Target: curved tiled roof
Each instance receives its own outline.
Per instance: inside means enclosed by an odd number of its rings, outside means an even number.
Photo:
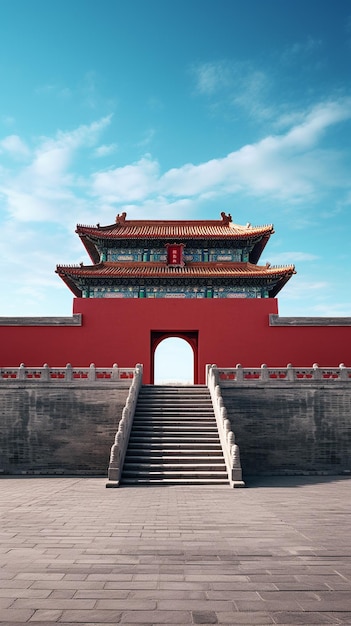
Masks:
[[[101,262],[92,266],[79,265],[57,266],[56,271],[71,290],[78,297],[82,297],[81,282],[95,279],[102,280],[112,280],[123,279],[127,281],[133,279],[147,280],[152,279],[167,280],[173,278],[196,280],[206,279],[210,281],[218,279],[224,279],[243,282],[255,279],[265,279],[270,282],[272,286],[270,290],[271,297],[275,297],[295,271],[294,265],[284,266],[258,266],[248,262],[226,263],[189,263],[181,267],[167,265],[163,263],[146,263],[130,262],[122,264],[110,262]]]
[[[92,266],[77,265],[67,266],[57,266],[57,273],[71,277],[112,278],[157,277],[166,278],[180,276],[188,278],[205,278],[209,277],[214,278],[219,277],[230,278],[230,277],[241,278],[274,277],[284,276],[293,274],[295,270],[294,265],[284,266],[259,266],[249,263],[209,263],[205,264],[201,263],[189,263],[181,267],[168,265],[164,263],[146,263],[130,262],[122,264],[110,262],[103,262]]]
[[[237,241],[252,242],[253,246],[250,256],[250,261],[257,263],[262,252],[270,237],[274,232],[273,225],[253,226],[249,224],[245,226],[232,223],[230,215],[221,214],[222,220],[127,220],[125,213],[117,216],[115,224],[101,227],[99,223],[95,226],[77,225],[76,232],[80,237],[93,263],[98,263],[100,259],[101,248],[108,243],[113,246],[114,242],[123,242],[123,246],[130,241],[159,241],[166,243],[208,240],[230,243],[232,246]]]
[[[273,225],[255,226],[242,226],[231,223],[227,224],[220,221],[135,221],[129,220],[122,223],[102,227],[77,225],[76,232],[82,237],[86,236],[96,239],[166,239],[170,238],[179,239],[201,239],[205,238],[216,239],[245,239],[260,236],[273,234]]]

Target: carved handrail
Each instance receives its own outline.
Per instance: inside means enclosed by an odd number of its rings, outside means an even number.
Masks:
[[[118,487],[120,480],[126,452],[138,397],[142,382],[143,366],[138,363],[135,368],[135,373],[132,384],[130,387],[125,406],[122,411],[122,415],[115,438],[114,442],[111,448],[110,458],[108,470],[108,482],[105,487]]]
[[[273,385],[280,382],[295,383],[323,382],[332,384],[336,381],[343,382],[351,382],[351,368],[346,367],[342,362],[338,367],[320,367],[315,363],[310,367],[293,367],[290,363],[285,367],[272,368],[263,363],[261,367],[243,368],[240,363],[233,368],[216,368],[217,381],[219,385],[225,387],[240,384],[254,385],[256,383],[272,384]]]
[[[93,382],[112,382],[116,383],[129,382],[134,378],[135,368],[120,368],[116,363],[110,368],[97,368],[93,363],[88,367],[74,367],[69,363],[64,367],[50,367],[47,363],[40,367],[26,367],[22,362],[18,368],[8,367],[0,368],[0,382],[20,381],[23,382],[51,382],[55,383],[62,382],[72,382],[77,383],[86,381]]]
[[[218,383],[218,370],[216,365],[207,366],[207,383],[210,393],[214,410],[219,435],[230,483],[232,487],[243,487],[244,483],[242,479],[242,470],[240,460],[240,453],[238,445],[235,442],[235,436],[228,418],[227,411],[224,405],[220,387]]]

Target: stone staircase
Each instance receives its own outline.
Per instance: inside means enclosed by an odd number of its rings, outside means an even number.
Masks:
[[[195,386],[156,385],[152,386],[143,386],[140,391],[124,464],[121,484],[229,484],[228,477],[220,443],[210,395],[206,386]]]

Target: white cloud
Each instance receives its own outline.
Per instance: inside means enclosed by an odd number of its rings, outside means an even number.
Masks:
[[[304,120],[284,134],[269,136],[254,144],[248,145],[219,159],[215,159],[199,165],[187,164],[180,168],[168,170],[159,181],[162,191],[176,196],[199,195],[216,188],[223,193],[233,193],[239,191],[253,195],[289,200],[303,199],[308,195],[317,194],[320,189],[330,185],[340,184],[348,185],[347,173],[342,171],[339,154],[318,148],[318,142],[331,125],[351,118],[351,100],[346,100],[339,102],[328,102],[315,108],[306,114]]]
[[[146,131],[145,132],[142,139],[137,143],[138,147],[143,148],[145,148],[151,144],[156,132],[155,129],[151,128]]]
[[[232,65],[225,61],[221,61],[217,62],[206,62],[195,65],[190,69],[195,79],[195,87],[199,94],[206,95],[212,95],[224,87],[228,87],[232,82],[232,74],[233,72]]]
[[[5,220],[2,224],[0,242],[0,262],[3,268],[8,266],[8,270],[0,273],[0,292],[8,296],[2,299],[1,306],[1,315],[49,315],[58,313],[53,304],[56,292],[61,304],[66,303],[66,312],[70,314],[72,296],[54,271],[58,262],[67,263],[79,262],[84,254],[83,249],[77,250],[76,236],[73,231],[67,233],[64,228],[57,227],[54,232],[47,232],[46,228],[36,224],[23,223],[19,225],[11,220]],[[43,302],[47,308],[43,313]],[[52,295],[48,300],[48,293]]]
[[[248,62],[237,62],[222,60],[222,61],[202,63],[192,66],[191,71],[195,84],[195,92],[202,96],[206,96],[210,101],[212,111],[219,110],[224,106],[227,114],[238,108],[244,110],[248,115],[257,119],[266,119],[276,115],[275,107],[268,103],[268,98],[271,82],[266,73],[259,69],[255,68]]]
[[[350,317],[350,303],[323,302],[313,306],[312,310],[314,315],[319,316],[334,317]]]
[[[97,147],[94,151],[94,155],[99,158],[103,157],[108,156],[116,151],[118,147],[116,143],[113,143],[108,145],[104,144]]]
[[[89,125],[83,125],[70,132],[58,131],[54,138],[41,138],[36,148],[28,155],[30,164],[17,171],[9,172],[3,172],[0,179],[0,192],[5,199],[6,209],[16,220],[25,221],[60,221],[65,213],[71,215],[72,210],[78,213],[82,201],[76,189],[75,175],[69,169],[76,152],[80,149],[94,144],[103,130],[109,125],[112,116],[107,116]],[[18,149],[24,143],[12,140],[12,147]]]
[[[306,201],[310,204],[322,194],[337,186],[345,189],[345,195],[349,192],[350,184],[342,153],[322,147],[321,143],[328,128],[351,119],[351,99],[323,103],[298,116],[298,123],[289,126],[285,132],[267,136],[258,142],[247,145],[222,157],[198,164],[189,163],[162,173],[160,163],[148,153],[133,163],[85,175],[77,176],[73,166],[78,151],[93,147],[96,154],[108,154],[116,144],[97,144],[102,133],[110,125],[111,115],[87,125],[83,125],[69,132],[58,131],[53,138],[42,137],[31,152],[22,139],[16,136],[4,139],[6,148],[27,155],[27,165],[0,170],[0,192],[5,200],[6,210],[18,221],[56,221],[82,219],[85,223],[90,213],[95,221],[126,206],[142,207],[145,217],[163,207],[173,215],[178,206],[181,211],[181,202],[191,212],[199,203],[237,194],[261,198],[271,202],[284,200],[285,207]]]
[[[29,156],[30,152],[27,146],[21,139],[18,135],[9,135],[0,141],[0,152],[4,151],[8,153],[12,156],[16,158],[25,158]]]
[[[191,199],[186,198],[171,200],[164,196],[158,196],[158,197],[145,200],[140,204],[127,203],[120,206],[118,210],[127,212],[129,219],[191,219],[196,207],[196,203]],[[109,206],[108,214],[111,215],[112,206]]]
[[[1,123],[5,126],[7,127],[11,127],[14,126],[15,122],[15,118],[13,116],[9,115],[1,115],[0,118]]]
[[[137,162],[132,164],[104,172],[99,172],[93,175],[92,184],[92,189],[94,194],[101,197],[102,200],[109,203],[115,202],[121,203],[139,200],[140,201],[146,198],[156,190],[159,173],[159,166],[156,160],[152,160],[150,156],[145,156]]]
[[[285,50],[281,56],[283,62],[287,62],[291,63],[300,60],[302,56],[307,57],[319,52],[323,44],[322,40],[314,38],[310,36],[305,39],[306,40],[297,41],[287,46]]]
[[[308,262],[317,260],[320,258],[316,255],[311,253],[301,252],[292,251],[292,252],[287,251],[287,252],[278,253],[274,253],[274,252],[262,260],[262,264],[268,261],[273,265],[288,264],[293,264],[301,262]]]
[[[291,279],[284,289],[284,296],[288,298],[295,299],[304,299],[312,292],[319,292],[321,293],[329,287],[328,282],[324,281],[312,281],[300,278],[298,282]]]
[[[299,274],[296,276],[292,277],[279,295],[279,314],[282,316],[329,316],[350,316],[350,299],[344,298],[344,302],[339,302],[334,291],[335,284],[322,280],[314,280]]]
[[[35,89],[35,94],[40,95],[46,95],[50,96],[52,95],[56,97],[61,98],[66,100],[72,96],[72,92],[70,88],[60,86],[60,85],[48,83],[40,86]]]

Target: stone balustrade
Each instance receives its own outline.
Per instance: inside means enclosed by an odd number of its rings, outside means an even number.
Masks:
[[[135,375],[136,368],[122,368],[115,364],[110,368],[98,368],[92,363],[88,368],[80,367],[74,367],[69,363],[64,367],[51,367],[47,364],[37,368],[26,367],[23,363],[17,368],[6,367],[0,369],[0,385],[5,382],[17,381],[18,382],[50,382],[54,383],[65,382],[71,382],[78,383],[86,381],[91,382],[131,382]]]
[[[273,368],[263,364],[259,367],[255,368],[245,368],[238,364],[232,368],[219,368],[216,366],[211,366],[215,372],[216,379],[221,386],[228,386],[232,384],[253,384],[257,383],[274,384],[279,382],[296,383],[320,382],[333,384],[334,381],[345,382],[351,382],[351,368],[346,367],[343,363],[336,367],[319,367],[316,363],[309,367],[293,367],[290,363],[285,367]]]
[[[135,375],[131,384],[125,407],[122,412],[122,418],[120,421],[114,442],[111,448],[109,465],[108,470],[108,481],[105,487],[118,487],[119,485],[128,444],[138,398],[139,392],[142,384],[143,366],[139,363],[135,369]]]
[[[212,401],[215,416],[220,440],[231,487],[244,487],[244,483],[242,479],[242,471],[240,459],[240,453],[239,448],[235,441],[235,436],[228,418],[227,410],[224,405],[220,386],[218,383],[218,374],[216,366],[207,366],[206,378]]]

